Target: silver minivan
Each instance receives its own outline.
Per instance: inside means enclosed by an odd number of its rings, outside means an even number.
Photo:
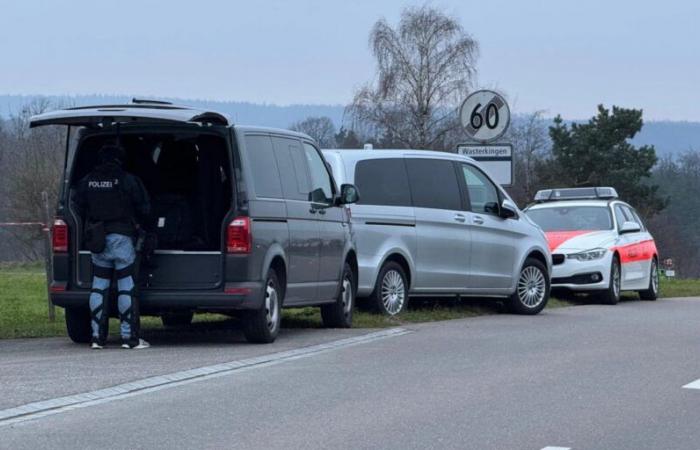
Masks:
[[[360,201],[351,207],[351,224],[358,252],[359,281],[357,295],[368,299],[383,314],[396,315],[405,308],[409,296],[464,295],[502,298],[511,312],[522,314],[536,314],[544,308],[549,298],[551,266],[551,257],[545,236],[541,229],[522,213],[502,188],[495,183],[479,164],[470,158],[448,153],[416,150],[332,150],[322,151],[338,183],[354,183],[360,192]]]

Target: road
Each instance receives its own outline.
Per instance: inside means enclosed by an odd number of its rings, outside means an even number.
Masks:
[[[590,305],[546,310],[537,317],[498,315],[412,326],[402,330],[289,330],[273,347],[210,341],[200,344],[165,342],[141,353],[113,350],[97,355],[52,339],[0,344],[3,411],[22,404],[168,373],[168,384],[96,400],[84,399],[80,407],[61,408],[0,421],[0,449],[137,448],[212,448],[493,449],[700,449],[700,389],[682,388],[700,377],[700,299],[674,299],[655,302],[623,302],[615,306]],[[23,383],[21,373],[34,383],[32,389],[18,389]],[[35,366],[48,371],[39,377],[32,373]],[[78,371],[78,384],[71,381],[71,370]],[[181,371],[207,365],[201,372]],[[47,345],[56,355],[43,354]]]

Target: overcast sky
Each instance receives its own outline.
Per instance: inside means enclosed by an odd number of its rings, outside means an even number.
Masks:
[[[356,88],[374,77],[374,63],[368,47],[368,31],[380,16],[395,24],[403,7],[424,2],[393,0],[320,0],[200,1],[184,0],[82,1],[0,0],[0,94],[127,94],[276,103],[347,103]],[[504,91],[516,112],[527,112],[541,109],[573,119],[592,116],[598,103],[644,108],[646,119],[700,120],[700,38],[698,31],[700,4],[697,0],[604,0],[538,1],[458,0],[428,2],[459,18],[465,29],[481,44],[477,85]]]

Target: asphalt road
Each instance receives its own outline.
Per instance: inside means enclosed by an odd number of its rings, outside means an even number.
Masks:
[[[547,310],[536,317],[500,315],[412,326],[408,334],[394,335],[258,365],[124,397],[8,425],[0,421],[0,449],[51,448],[247,448],[516,449],[542,449],[548,447],[579,449],[700,449],[700,390],[682,387],[700,378],[700,299],[651,302],[623,302],[616,306],[591,305]],[[69,382],[71,361],[81,361],[74,369],[92,368],[82,379],[89,384],[100,374],[92,365],[105,362],[107,374],[120,365],[132,368],[129,376],[120,376],[108,382],[117,382],[220,361],[231,361],[257,353],[273,353],[295,346],[305,348],[352,336],[346,332],[297,329],[280,338],[278,349],[243,344],[163,345],[137,354],[115,350],[93,358],[87,350],[67,348],[50,363],[59,368],[52,394],[76,392]],[[43,345],[57,345],[54,340],[23,341],[24,347],[10,352],[10,366],[31,378],[35,365],[47,369]],[[13,397],[13,404],[33,398],[27,394],[10,394],[23,380],[16,374],[8,378],[6,344],[0,344],[0,397]],[[34,383],[37,389],[52,379],[48,376]],[[355,340],[370,331],[351,330]],[[159,368],[147,362],[158,359]],[[200,354],[209,351],[211,359]]]

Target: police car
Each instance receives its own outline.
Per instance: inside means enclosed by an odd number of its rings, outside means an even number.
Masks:
[[[628,204],[619,200],[616,190],[610,187],[593,187],[589,188],[551,189],[536,192],[535,203],[527,207],[524,213],[545,231],[553,261],[552,288],[564,288],[572,291],[596,293],[604,304],[616,304],[619,300],[621,291],[638,291],[641,299],[654,300],[658,297],[658,255],[654,239],[647,230],[636,211]]]

